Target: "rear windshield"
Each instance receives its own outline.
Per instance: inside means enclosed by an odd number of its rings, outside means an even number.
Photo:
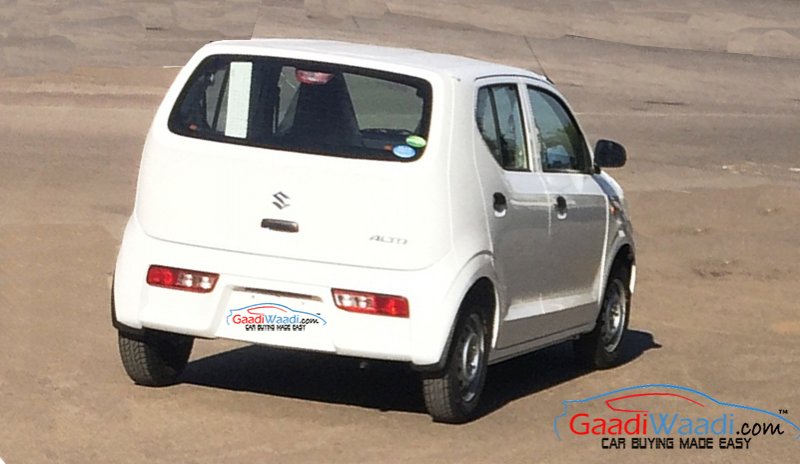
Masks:
[[[421,157],[426,146],[430,119],[431,87],[424,79],[380,71],[323,63],[264,57],[220,55],[206,58],[196,70],[183,90],[169,118],[169,128],[172,132],[190,137],[298,152],[357,158],[399,161],[410,161]]]

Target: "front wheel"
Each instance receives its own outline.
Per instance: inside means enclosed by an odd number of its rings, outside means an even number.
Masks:
[[[599,315],[593,331],[580,337],[574,344],[576,353],[580,361],[588,367],[596,369],[603,369],[611,367],[617,364],[623,341],[628,326],[630,310],[630,295],[628,273],[622,268],[617,268],[610,274]]]
[[[149,386],[162,386],[174,384],[185,367],[192,351],[194,339],[189,336],[150,330],[146,330],[143,334],[131,335],[121,332],[118,335],[119,352],[125,370],[129,377],[137,384]]]
[[[474,418],[485,381],[487,368],[487,327],[479,310],[473,309],[462,315],[457,324],[447,363],[444,370],[435,374],[430,374],[423,378],[423,392],[426,406],[429,413],[435,422],[464,423]]]

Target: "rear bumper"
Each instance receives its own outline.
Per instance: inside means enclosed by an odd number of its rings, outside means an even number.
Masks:
[[[252,255],[192,246],[154,239],[143,232],[134,215],[127,226],[115,269],[112,318],[117,329],[135,331],[147,328],[208,338],[224,338],[280,347],[313,350],[368,358],[408,361],[421,366],[437,364],[441,360],[459,304],[472,277],[466,276],[464,266],[457,266],[450,255],[429,268],[415,271],[397,271],[326,264]],[[333,303],[332,288],[372,292],[407,297],[410,307],[410,318],[401,318],[353,313],[338,309]],[[232,322],[233,311],[251,304],[275,305],[302,314],[318,315],[323,322],[303,330],[286,327],[277,330],[258,324],[249,326]],[[145,281],[147,270],[153,264],[217,273],[220,277],[213,291],[203,294],[149,286]]]

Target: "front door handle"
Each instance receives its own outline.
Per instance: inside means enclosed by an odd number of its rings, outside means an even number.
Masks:
[[[563,196],[559,195],[556,199],[555,207],[556,209],[556,215],[558,219],[564,219],[567,217],[568,209],[567,201]]]
[[[501,193],[498,192],[493,194],[493,205],[494,213],[496,217],[504,217],[507,212],[507,201],[505,196]]]

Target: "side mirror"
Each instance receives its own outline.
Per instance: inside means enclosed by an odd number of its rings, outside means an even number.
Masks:
[[[597,141],[596,146],[594,151],[595,163],[598,167],[607,168],[615,168],[624,166],[627,158],[625,147],[620,144],[613,141],[601,139]]]

